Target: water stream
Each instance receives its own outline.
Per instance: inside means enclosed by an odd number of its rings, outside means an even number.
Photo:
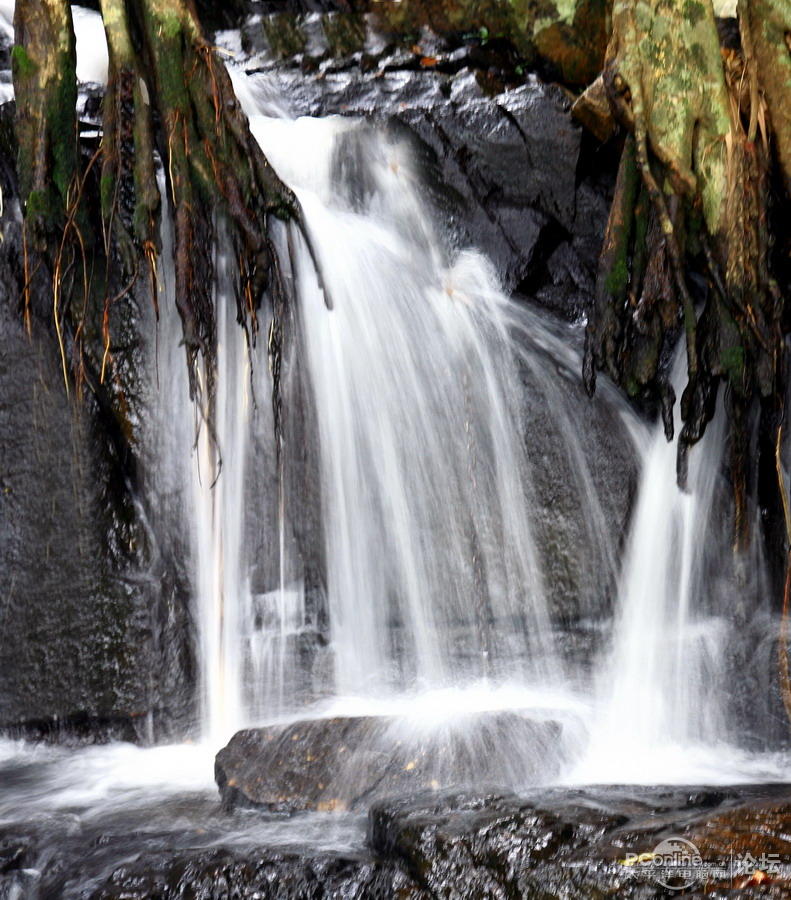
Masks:
[[[786,779],[791,771],[782,755],[748,753],[730,724],[725,695],[730,634],[726,587],[712,588],[712,546],[724,543],[717,502],[722,486],[723,427],[716,420],[692,457],[689,494],[675,488],[675,449],[656,426],[641,424],[612,391],[606,395],[640,459],[641,475],[620,567],[572,405],[558,388],[558,378],[578,378],[580,327],[563,326],[561,337],[543,318],[503,294],[490,263],[474,249],[454,250],[424,207],[421,181],[407,146],[365,123],[353,119],[292,120],[265,80],[234,74],[255,136],[277,170],[299,195],[334,306],[329,310],[300,235],[280,230],[280,247],[293,250],[291,341],[284,369],[285,433],[283,487],[276,468],[266,339],[251,349],[237,324],[224,245],[217,246],[218,382],[214,437],[202,420],[207,412],[190,402],[165,228],[161,275],[160,324],[152,365],[152,464],[147,483],[157,506],[182,522],[190,566],[200,644],[203,740],[198,746],[143,749],[115,747],[72,753],[2,744],[11,787],[0,805],[0,817],[8,821],[23,796],[36,813],[145,807],[152,794],[213,798],[211,756],[240,726],[336,714],[398,716],[404,731],[440,729],[465,716],[505,710],[562,722],[562,738],[543,772],[530,763],[533,781],[718,783]],[[605,638],[591,668],[563,652],[547,586],[536,524],[536,479],[547,460],[530,458],[526,408],[549,409],[552,443],[567,465],[586,515],[588,568],[617,583],[613,622],[599,622]],[[518,789],[523,771],[513,758],[536,750],[508,745],[501,780]],[[354,845],[346,831],[337,844]],[[33,770],[42,789],[31,789]]]

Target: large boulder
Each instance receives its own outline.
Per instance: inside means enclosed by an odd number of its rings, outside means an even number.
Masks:
[[[564,757],[561,726],[557,722],[533,719],[516,711],[472,714],[442,724],[409,721],[393,717],[338,717],[239,731],[216,756],[215,775],[226,808],[251,806],[273,811],[363,809],[380,796],[473,783],[523,785],[557,774]]]

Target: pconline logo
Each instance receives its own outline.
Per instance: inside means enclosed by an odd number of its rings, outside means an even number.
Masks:
[[[680,837],[670,837],[657,845],[653,852],[651,862],[654,880],[663,887],[680,890],[690,887],[696,883],[701,877],[704,865],[699,850],[692,842]]]
[[[659,843],[652,852],[627,854],[619,863],[631,869],[634,875],[645,880],[651,880],[670,890],[684,890],[698,883],[730,881],[747,878],[750,885],[767,881],[780,872],[780,860],[778,854],[763,854],[758,860],[748,853],[731,854],[728,858],[713,861],[703,860],[697,847],[689,840],[676,836],[672,836]]]

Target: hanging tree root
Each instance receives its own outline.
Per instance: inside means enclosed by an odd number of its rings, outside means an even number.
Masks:
[[[96,223],[81,190],[86,180],[77,145],[75,54],[70,8],[66,0],[18,0],[15,17],[14,81],[17,93],[20,174],[27,232],[36,238],[31,270],[43,265],[52,272],[55,320],[64,360],[75,373],[85,368],[79,358],[92,352],[91,368],[99,373],[99,384],[113,367],[109,329],[111,306],[149,270],[156,305],[156,261],[159,250],[160,196],[156,175],[156,155],[161,159],[173,224],[177,307],[180,314],[192,394],[210,422],[213,414],[216,349],[213,264],[216,225],[221,219],[236,266],[235,286],[237,317],[252,344],[257,337],[262,299],[268,293],[273,304],[268,350],[273,374],[276,429],[280,446],[280,359],[289,306],[269,232],[273,218],[294,222],[302,232],[322,282],[317,259],[297,197],[276,175],[253,137],[226,70],[204,38],[192,6],[187,0],[100,0],[109,51],[109,78],[104,102],[101,153],[99,188],[101,215]]]
[[[153,175],[152,149],[156,147],[163,161],[174,223],[177,306],[181,317],[193,398],[205,388],[208,410],[213,402],[216,345],[212,263],[215,213],[218,209],[226,220],[238,266],[236,286],[238,319],[252,343],[258,332],[258,312],[265,290],[272,292],[274,323],[269,336],[276,396],[279,392],[279,367],[286,299],[269,233],[271,217],[294,221],[301,230],[316,261],[297,198],[272,169],[252,135],[234,93],[230,76],[202,35],[196,18],[189,5],[171,0],[102,0],[113,78],[105,109],[103,204],[107,232],[117,227],[122,245],[134,242],[140,255],[152,257],[151,248],[157,245],[158,196]],[[143,51],[140,56],[131,51],[130,26],[142,37]],[[199,375],[200,361],[204,365],[205,385]]]
[[[583,378],[590,393],[595,387],[595,370],[604,370],[632,396],[654,397],[661,402],[667,437],[672,437],[673,391],[666,378],[673,346],[683,329],[686,338],[687,384],[681,399],[682,430],[679,439],[678,481],[686,483],[688,448],[700,439],[714,413],[719,382],[725,382],[728,390],[737,544],[746,544],[747,410],[752,399],[780,394],[783,300],[769,269],[771,243],[768,229],[770,150],[766,129],[766,100],[758,77],[750,31],[743,20],[744,52],[721,53],[710,1],[616,0],[604,79],[613,114],[630,135],[624,150],[587,330]],[[692,264],[705,272],[709,287],[692,293],[687,273]]]
[[[68,302],[62,302],[61,283],[73,278],[77,257],[65,251],[61,238],[65,229],[75,226],[75,197],[78,179],[76,60],[75,40],[69,7],[65,0],[33,0],[15,6],[16,44],[11,52],[17,114],[16,123],[18,146],[17,170],[21,203],[24,214],[23,241],[24,272],[23,301],[24,318],[29,329],[33,303],[43,307],[41,294],[48,297],[63,362],[64,377],[67,371],[65,337]],[[50,290],[45,290],[49,270],[53,272]],[[43,258],[50,262],[50,267],[42,267]]]
[[[78,171],[76,107],[77,96],[75,39],[71,21],[70,7],[62,0],[30,0],[15,4],[16,43],[12,51],[12,65],[17,111],[16,126],[19,149],[17,170],[28,238],[38,248],[50,250],[65,222],[71,195]]]

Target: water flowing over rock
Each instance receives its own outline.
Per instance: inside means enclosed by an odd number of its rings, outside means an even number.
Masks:
[[[597,46],[605,6],[594,0],[554,4],[475,2],[468,8],[538,25],[520,43],[474,19],[472,33],[458,33],[460,4],[429,0],[262,0],[249,9],[243,29],[216,35],[254,139],[301,204],[304,230],[272,218],[266,229],[284,290],[257,308],[259,334],[235,289],[239,247],[219,220],[209,255],[212,353],[191,357],[199,390],[190,394],[168,217],[148,288],[139,284],[112,306],[114,378],[67,395],[57,340],[42,327],[52,314],[34,290],[30,335],[19,309],[24,267],[9,103],[0,107],[0,342],[0,734],[47,739],[46,747],[0,739],[0,898],[374,898],[636,898],[669,896],[648,865],[664,840],[692,842],[707,859],[729,859],[728,872],[695,879],[684,896],[786,897],[791,889],[791,759],[777,681],[776,632],[760,553],[733,562],[724,511],[726,440],[716,418],[689,463],[687,494],[674,486],[675,447],[603,379],[592,401],[581,386],[582,342],[614,180],[614,154],[575,124],[567,90],[542,79],[550,72],[580,70]],[[98,83],[80,93],[82,153],[96,152],[104,90]],[[241,11],[195,0],[216,27],[239,23]],[[83,9],[74,20],[100,43],[99,15]],[[571,18],[592,27],[574,47],[562,25]],[[102,73],[82,33],[82,72]],[[163,205],[173,195],[173,174],[157,173]],[[0,26],[0,67],[9,57]],[[542,74],[525,74],[527,54]]]
[[[570,102],[560,89],[531,78],[524,85],[501,93],[482,87],[474,70],[466,67],[456,74],[428,71],[388,71],[369,73],[350,68],[322,73],[321,79],[288,68],[263,68],[283,93],[291,115],[362,115],[381,123],[397,137],[409,140],[428,190],[425,199],[455,248],[473,245],[483,250],[494,262],[507,290],[520,286],[545,305],[571,319],[580,317],[592,296],[601,238],[607,219],[613,184],[606,168],[590,174],[590,156],[599,151],[587,142],[570,115]]]
[[[365,809],[377,798],[443,786],[502,782],[527,784],[546,775],[546,759],[552,757],[560,767],[561,726],[557,722],[532,719],[515,711],[462,716],[443,724],[411,722],[394,717],[325,718],[238,732],[216,757],[215,774],[222,798],[228,808],[252,806],[275,812],[314,809]]]
[[[346,62],[320,79],[301,75],[289,63],[250,82],[258,92],[284,91],[292,113],[360,117],[382,131],[390,148],[403,147],[404,168],[425,185],[423,212],[441,225],[429,239],[450,259],[471,244],[487,251],[507,289],[520,284],[571,320],[579,316],[594,272],[596,216],[606,209],[607,186],[579,179],[581,143],[562,92],[533,80],[517,90],[488,97],[463,59],[451,73],[399,69],[397,53],[380,78]],[[108,732],[138,738],[188,729],[196,708],[205,712],[209,701],[196,690],[195,634],[191,596],[200,589],[188,572],[193,552],[208,561],[211,537],[195,537],[180,519],[185,503],[175,458],[189,455],[193,413],[185,406],[183,424],[176,426],[169,405],[184,392],[176,329],[167,324],[168,304],[155,343],[141,337],[153,326],[150,313],[132,298],[124,315],[114,312],[119,358],[130,348],[125,376],[138,394],[128,427],[136,429],[140,506],[126,504],[122,528],[135,535],[137,559],[122,565],[109,561],[107,581],[93,590],[71,577],[59,579],[58,594],[73,583],[76,596],[95,595],[98,606],[83,603],[76,619],[100,630],[107,660],[124,660],[110,678],[96,673],[78,674],[64,637],[74,630],[64,619],[69,604],[54,604],[43,617],[37,611],[43,596],[16,584],[16,597],[43,623],[50,617],[54,625],[35,666],[19,665],[3,696],[11,707],[4,723],[89,721],[115,723]],[[274,460],[263,398],[269,391],[264,359],[254,364],[255,390],[242,406],[253,398],[252,416],[259,420],[246,439],[246,489],[267,512],[257,524],[248,513],[238,536],[249,547],[250,598],[240,616],[269,625],[280,616],[276,570],[285,565],[293,620],[279,650],[260,645],[281,640],[272,630],[252,634],[249,655],[233,677],[269,681],[269,699],[283,697],[281,652],[303,660],[291,680],[294,697],[319,697],[333,667],[326,602],[327,566],[316,443],[309,433],[317,427],[307,367],[293,364],[285,383],[286,437],[292,450],[284,476],[284,498],[290,519],[279,546]],[[543,466],[535,479],[540,502],[538,552],[550,575],[545,584],[553,615],[569,621],[588,617],[605,599],[614,560],[576,504],[579,491],[599,490],[609,517],[625,524],[630,500],[630,478],[611,478],[611,458],[620,453],[620,469],[633,465],[628,450],[621,454],[598,413],[591,410],[571,385],[578,362],[569,358],[567,384],[550,387],[540,367],[522,366],[528,392],[551,390],[576,406],[593,438],[585,454],[593,480],[581,485],[576,464],[548,479]],[[345,205],[362,210],[376,198],[371,131],[339,128],[329,174]],[[530,456],[556,454],[543,437],[555,426],[542,419],[541,406],[529,406]],[[84,565],[102,554],[103,527],[111,543],[119,516],[109,499],[108,519],[91,526],[95,551],[82,539]],[[96,129],[99,95],[96,86],[80,97],[85,135]],[[14,247],[14,187],[4,183],[5,247]],[[90,410],[80,427],[98,445],[89,452],[102,456],[105,426]],[[227,470],[213,495],[229,497],[242,469],[226,455]],[[59,684],[58,696],[41,705],[32,686],[37,679]],[[590,656],[590,641],[569,641],[563,636],[563,651]],[[74,531],[62,518],[54,523],[64,554]],[[590,543],[596,562],[585,565],[576,549],[580,540]],[[197,653],[229,659],[230,644],[210,652],[205,644]],[[146,406],[155,410],[153,427],[168,435],[164,442],[152,434]],[[226,609],[226,641],[232,641],[233,615]],[[195,486],[198,507],[215,502]],[[114,682],[129,690],[130,700],[111,693]],[[48,381],[57,382],[57,356],[51,358]],[[580,455],[581,447],[570,426],[564,431]],[[83,508],[96,506],[89,484]],[[9,430],[30,428],[11,416]],[[35,566],[18,558],[22,569],[34,576]],[[205,454],[197,473],[213,466]],[[211,642],[212,628],[202,627],[203,640]],[[146,506],[153,500],[157,513],[152,520]],[[235,336],[235,323],[229,318],[227,335]],[[23,618],[15,617],[13,627],[26,628]],[[53,472],[64,469],[60,462],[46,467]],[[402,621],[398,642],[408,638]],[[16,546],[35,547],[32,539]]]

